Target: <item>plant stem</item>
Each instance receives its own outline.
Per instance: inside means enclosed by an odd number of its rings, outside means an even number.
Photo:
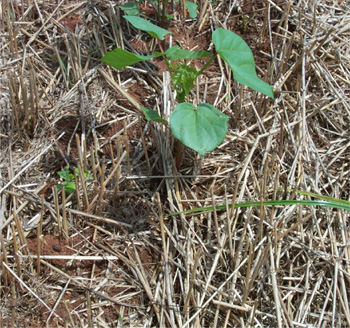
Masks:
[[[175,164],[177,171],[179,171],[181,166],[182,161],[184,153],[184,146],[180,141],[176,139],[176,145],[175,143],[176,149],[176,150]]]
[[[201,75],[210,65],[215,59],[217,55],[215,53],[210,59],[202,68],[197,74],[197,77]]]
[[[160,49],[163,54],[164,52],[163,47],[160,40],[158,39],[157,38],[157,42]]]
[[[163,0],[162,3],[162,27],[165,28],[165,24],[166,10],[166,0]]]

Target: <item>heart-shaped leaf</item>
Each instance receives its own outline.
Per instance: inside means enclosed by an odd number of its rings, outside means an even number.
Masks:
[[[173,33],[154,24],[140,17],[136,16],[130,16],[124,15],[123,17],[128,21],[136,28],[145,31],[151,35],[151,36],[161,40],[164,40],[164,35],[169,34],[173,34]]]
[[[250,48],[242,38],[233,32],[219,28],[212,33],[212,39],[218,53],[223,60],[226,61],[231,68],[235,79],[240,83],[247,86],[272,98],[273,98],[273,90],[270,85],[258,78],[255,68],[255,64],[253,54]]]
[[[196,151],[201,155],[204,156],[206,152],[209,152],[215,149],[225,138],[227,129],[228,116],[222,113],[210,104],[202,104],[196,107],[189,103],[180,103],[175,109],[170,117],[170,125],[173,135],[185,145],[190,148]]]

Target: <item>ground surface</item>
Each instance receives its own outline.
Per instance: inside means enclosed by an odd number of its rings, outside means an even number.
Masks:
[[[174,142],[168,129],[145,121],[140,110],[140,105],[155,109],[166,119],[175,105],[163,62],[156,60],[117,71],[98,61],[107,51],[119,46],[145,55],[159,49],[151,38],[127,25],[116,1],[38,1],[1,2],[0,109],[0,241],[1,245],[0,322],[3,327],[309,327],[350,327],[350,232],[349,211],[332,207],[305,205],[263,206],[266,200],[318,200],[312,193],[350,201],[350,17],[348,1],[198,1],[198,19],[185,18],[181,5],[166,8],[173,16],[165,26],[175,34],[163,43],[163,48],[175,43],[186,49],[213,51],[210,33],[221,26],[240,34],[253,50],[259,76],[275,88],[273,100],[236,83],[223,61],[215,61],[199,79],[191,97],[194,103],[209,102],[230,117],[226,139],[217,149],[203,158],[187,148],[180,169],[176,169]],[[72,174],[77,166],[76,192],[66,194],[56,187],[62,180],[58,173],[68,165]],[[148,1],[141,6],[144,17],[156,23],[157,14]],[[174,212],[209,206],[211,210],[168,216]],[[255,201],[261,204],[242,208],[236,204]],[[199,69],[205,63],[197,60],[194,64]],[[227,205],[213,211],[214,205]]]

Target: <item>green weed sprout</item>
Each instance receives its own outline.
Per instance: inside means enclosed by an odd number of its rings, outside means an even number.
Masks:
[[[172,85],[176,92],[178,104],[173,111],[168,122],[159,116],[157,112],[143,107],[146,119],[152,121],[169,124],[174,137],[186,146],[196,151],[203,156],[217,147],[226,137],[228,116],[222,113],[209,103],[199,104],[196,108],[191,102],[185,102],[193,88],[196,80],[204,71],[218,56],[228,64],[236,81],[253,89],[273,99],[273,88],[257,77],[254,59],[252,51],[243,39],[232,31],[219,28],[212,33],[212,40],[217,52],[213,54],[203,50],[195,51],[188,51],[175,46],[171,47],[165,51],[157,52],[148,56],[143,56],[118,48],[105,54],[100,60],[119,70],[142,61],[149,60],[156,57],[163,57],[166,63],[172,81]],[[164,40],[164,36],[172,32],[157,26],[138,16],[125,15],[124,18],[136,28],[145,31],[153,37],[159,40]],[[188,60],[198,59],[207,57],[210,59],[200,70],[188,65]]]
[[[62,178],[63,182],[58,184],[57,187],[58,190],[61,190],[63,185],[65,190],[68,194],[72,193],[76,190],[76,186],[74,180],[74,174],[70,172],[69,165],[67,165],[64,169],[63,171],[60,171],[56,173]],[[86,171],[84,171],[84,175],[85,179],[92,179],[92,177],[90,173]],[[77,177],[80,177],[80,173],[78,168],[75,168],[75,170]]]

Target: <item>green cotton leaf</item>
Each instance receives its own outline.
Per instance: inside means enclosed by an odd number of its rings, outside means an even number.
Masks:
[[[106,53],[100,60],[113,67],[119,70],[123,69],[124,67],[132,65],[142,61],[148,60],[158,56],[162,54],[158,53],[154,54],[153,55],[145,56],[134,54],[123,49],[119,48],[118,48]]]
[[[209,152],[215,149],[224,139],[226,135],[227,127],[228,117],[209,104],[200,104],[197,108],[189,103],[181,103],[174,110],[170,118],[170,125],[173,135],[186,146],[196,151],[201,155],[204,156],[206,152]]]
[[[194,85],[194,83],[197,77],[198,73],[196,69],[185,64],[177,64],[179,65],[174,65],[174,67],[175,71],[172,73],[171,78],[174,86],[178,93],[178,98],[179,102],[183,102],[185,97],[187,97],[192,89]]]
[[[164,40],[164,35],[169,34],[173,34],[173,33],[167,30],[157,26],[142,18],[137,16],[130,16],[124,15],[123,17],[136,28],[145,31],[151,35],[151,36],[161,40]]]
[[[255,64],[253,54],[250,48],[242,38],[233,32],[219,28],[212,33],[212,39],[216,49],[221,58],[229,65],[232,70],[234,77],[238,82],[272,98],[273,98],[273,90],[270,85],[258,78],[255,68]]]
[[[124,5],[120,5],[119,8],[123,10],[126,15],[136,16],[137,15],[140,13],[140,9],[138,7],[136,2],[129,2]]]
[[[180,48],[176,45],[166,50],[165,53],[168,59],[171,60],[191,59],[195,59],[207,57],[212,56],[212,54],[203,50],[197,51],[193,51],[185,50]]]
[[[161,118],[158,113],[154,110],[152,110],[142,106],[142,109],[145,115],[145,117],[148,121],[152,121],[160,123],[168,124],[167,120]]]
[[[198,5],[192,2],[188,1],[186,1],[185,4],[189,13],[191,18],[193,18],[193,19],[197,17],[197,13]]]

